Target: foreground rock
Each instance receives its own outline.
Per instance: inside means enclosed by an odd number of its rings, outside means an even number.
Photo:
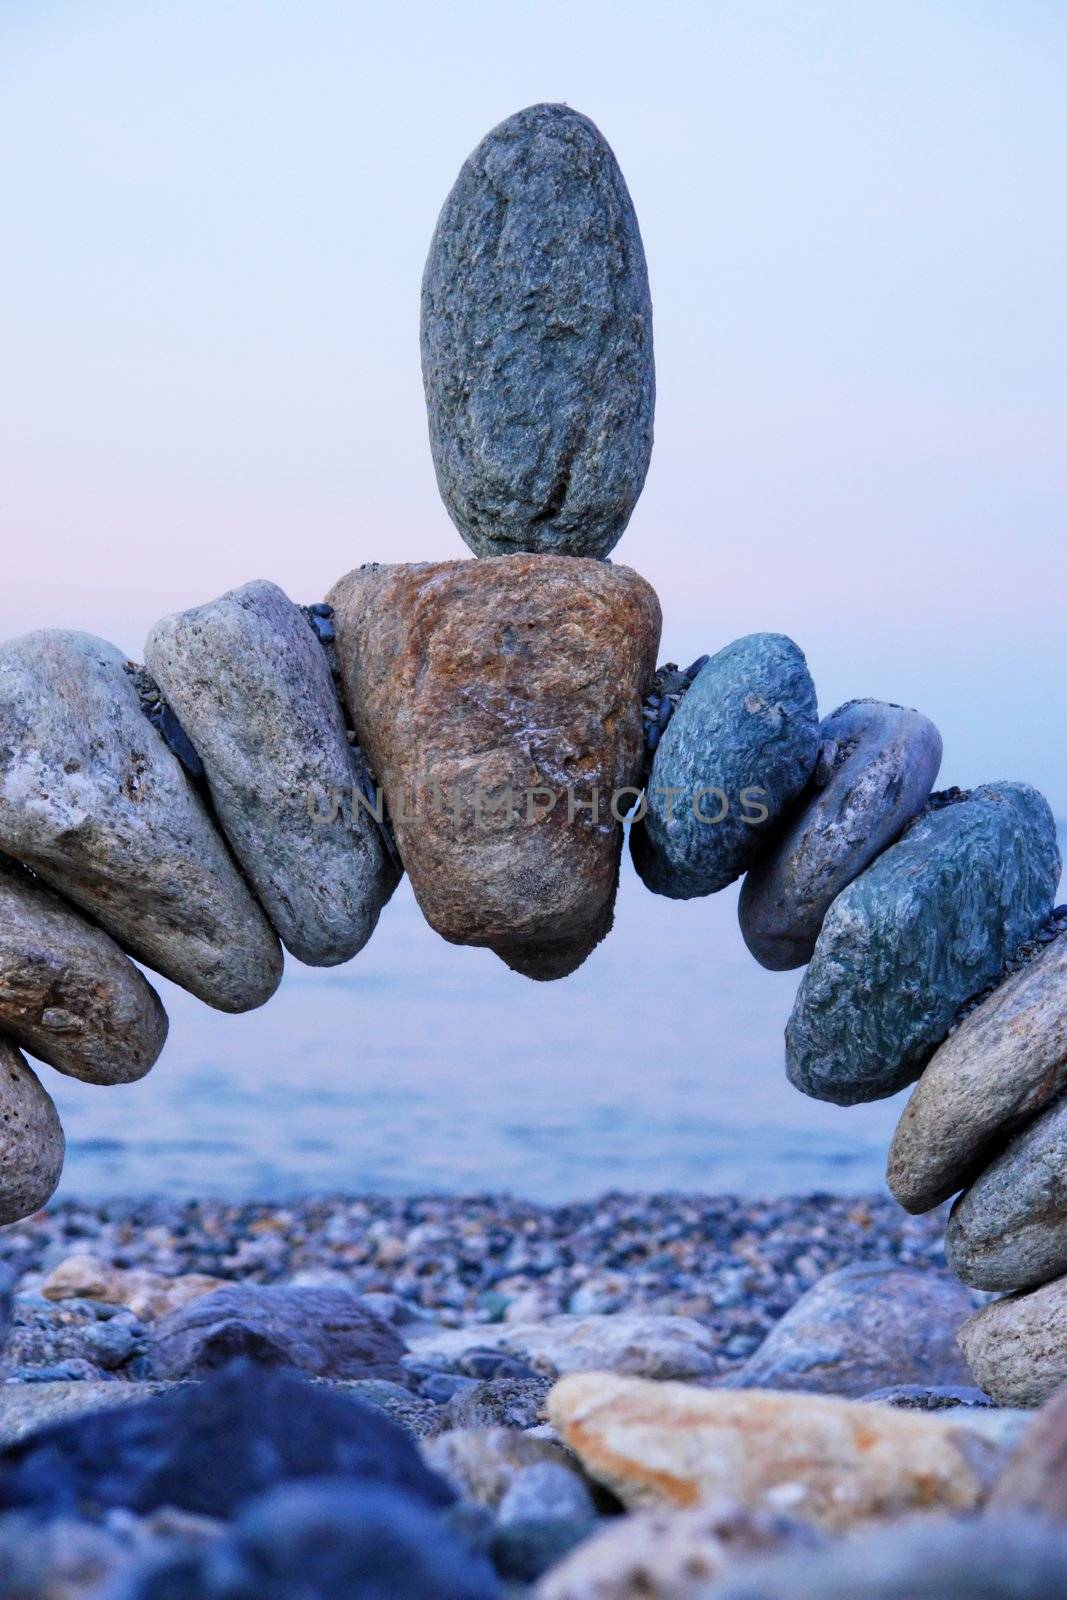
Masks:
[[[1042,1114],[982,1172],[954,1206],[946,1235],[946,1256],[950,1267],[964,1282],[986,1290],[1014,1290],[1034,1287],[1067,1272],[1067,1099],[1062,1099]]]
[[[65,1150],[64,1136],[54,1104],[19,1051],[0,1037],[0,1224],[12,1223],[40,1209],[54,1192],[61,1174]]]
[[[191,1554],[222,1537],[222,1524],[172,1511],[162,1511],[143,1518],[126,1515],[106,1526],[66,1516],[43,1522],[28,1513],[0,1513],[0,1600],[97,1600],[101,1586],[140,1563],[170,1558],[178,1549]]]
[[[973,1296],[947,1276],[890,1265],[858,1264],[828,1275],[800,1298],[746,1363],[721,1381],[724,1387],[806,1391],[858,1398],[891,1384],[958,1385],[969,1381],[956,1341],[957,1330],[975,1308]]]
[[[909,1211],[924,1212],[956,1193],[995,1149],[1067,1089],[1067,937],[1051,943],[975,1008],[930,1059],[900,1119],[889,1153],[887,1180],[894,1195]]]
[[[218,1369],[239,1356],[247,1356],[262,1365],[291,1368],[310,1376],[341,1378],[378,1378],[401,1383],[406,1376],[399,1362],[406,1346],[390,1324],[367,1309],[358,1296],[344,1289],[277,1287],[244,1284],[230,1286],[196,1298],[168,1315],[153,1328],[148,1354],[154,1377],[169,1379],[196,1377]]]
[[[870,1531],[816,1553],[784,1556],[744,1568],[706,1592],[700,1600],[964,1600],[1062,1600],[1067,1559],[1067,1533],[1035,1519],[998,1517],[979,1520],[918,1520],[907,1525]]]
[[[900,839],[838,896],[829,910],[786,1029],[788,1076],[796,1088],[817,1098],[845,1105],[886,1097],[914,1080],[951,1027],[962,1004],[1000,977],[1017,947],[1033,936],[1048,918],[1061,868],[1054,821],[1046,800],[1027,784],[988,785],[924,812]]]
[[[59,1071],[94,1084],[127,1083],[143,1077],[158,1057],[167,1036],[167,1018],[156,993],[113,941],[17,864],[0,860],[0,1027],[18,1044]]]
[[[1060,1387],[1052,1396],[1032,1423],[995,1486],[988,1505],[991,1512],[1024,1512],[1067,1523],[1067,1387]]]
[[[577,1371],[605,1371],[657,1379],[691,1379],[712,1376],[716,1370],[716,1337],[696,1319],[640,1312],[579,1316],[563,1314],[535,1323],[478,1324],[468,1328],[437,1331],[424,1335],[413,1329],[409,1346],[420,1362],[447,1368],[459,1364],[466,1352],[475,1349],[498,1349],[529,1363],[535,1371],[551,1378]]]
[[[447,1482],[459,1498],[496,1510],[531,1469],[549,1466],[578,1477],[572,1458],[558,1444],[517,1430],[493,1428],[484,1430],[454,1429],[424,1440],[420,1448],[427,1464]]]
[[[55,1423],[71,1421],[91,1413],[140,1404],[156,1395],[170,1392],[170,1385],[147,1382],[119,1382],[104,1379],[90,1380],[75,1380],[0,1384],[0,1448],[12,1445]]]
[[[835,710],[819,727],[820,757],[813,779],[781,837],[747,873],[739,901],[739,922],[748,950],[768,970],[788,970],[810,961],[821,926],[832,902],[908,825],[928,799],[941,764],[942,739],[934,724],[917,711],[873,700],[855,700]]]
[[[548,1415],[587,1472],[632,1509],[670,1505],[690,1508],[727,1494],[752,1510],[782,1510],[831,1530],[919,1509],[970,1510],[980,1504],[1003,1462],[1003,1450],[972,1431],[935,1416],[820,1396],[711,1390],[589,1372],[562,1378],[549,1396]]]
[[[815,764],[818,743],[816,695],[802,652],[790,639],[778,634],[752,634],[726,646],[704,665],[670,720],[658,744],[647,785],[648,809],[642,822],[633,824],[630,840],[634,864],[648,889],[682,900],[719,891],[744,872],[767,846],[768,832],[806,785]]]
[[[695,1511],[660,1509],[608,1520],[601,1530],[545,1576],[536,1592],[537,1600],[689,1600],[702,1600],[708,1585],[739,1562],[787,1549],[797,1551],[821,1547],[823,1541],[810,1526],[780,1515],[750,1512],[727,1500]]]
[[[391,1596],[420,1600],[497,1600],[498,1587],[487,1561],[470,1553],[442,1522],[410,1496],[371,1484],[352,1482],[285,1486],[251,1504],[217,1544],[151,1563],[121,1577],[99,1600],[176,1600],[180,1595],[206,1600],[334,1600],[384,1600]]]
[[[229,1286],[225,1280],[205,1274],[191,1273],[169,1278],[145,1269],[119,1268],[90,1255],[74,1255],[62,1260],[43,1280],[39,1291],[43,1298],[56,1302],[82,1298],[108,1305],[126,1307],[142,1320],[155,1320],[199,1297]]]
[[[490,561],[361,568],[340,581],[330,594],[347,701],[362,746],[386,794],[400,853],[420,905],[432,927],[452,942],[488,946],[519,972],[547,980],[576,969],[610,928],[618,873],[622,814],[635,803],[643,765],[642,693],[654,670],[660,623],[659,604],[647,583],[626,568],[550,556],[514,556]]]
[[[229,592],[214,601],[157,622],[145,645],[145,661],[196,747],[208,781],[215,810],[229,842],[285,947],[304,963],[327,966],[348,960],[365,945],[398,878],[371,813],[352,799],[359,780],[326,656],[301,610],[273,583],[258,581]]]
[[[89,913],[132,954],[220,1010],[241,1012],[266,1002],[281,976],[281,952],[265,918],[245,885],[178,760],[147,721],[122,655],[112,646],[87,635],[56,630],[31,634],[0,647],[0,715],[7,745],[0,770],[0,850],[21,861]]]
[[[207,1380],[119,1409],[95,1412],[44,1429],[0,1453],[0,1504],[56,1514],[79,1508],[85,1515],[119,1507],[144,1513],[168,1505],[199,1514],[226,1518],[254,1495],[293,1478],[356,1477],[399,1488],[430,1506],[448,1505],[453,1497],[446,1484],[426,1467],[412,1441],[380,1412],[321,1385],[239,1363]]]
[[[1001,1406],[1035,1407],[1043,1404],[1067,1378],[1067,1277],[1062,1277],[1027,1293],[1007,1297],[984,1306],[962,1326],[959,1337],[963,1354],[976,1383]]]
[[[438,220],[423,278],[421,344],[431,446],[439,488],[450,515],[468,545],[480,556],[530,551],[594,557],[607,556],[626,526],[647,474],[653,438],[654,380],[651,302],[640,232],[625,182],[610,148],[592,122],[564,105],[527,107],[490,132],[465,163]]]

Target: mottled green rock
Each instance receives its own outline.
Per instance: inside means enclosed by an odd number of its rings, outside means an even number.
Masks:
[[[631,850],[636,869],[649,890],[673,898],[686,899],[719,891],[744,872],[767,846],[770,828],[806,785],[815,764],[818,736],[816,694],[803,654],[793,641],[779,634],[752,634],[733,642],[707,661],[673,715],[658,746],[647,785],[648,814],[631,828]]]
[[[900,840],[836,898],[826,918],[785,1032],[789,1081],[811,1096],[845,1105],[886,1097],[913,1081],[949,1031],[962,1005],[1002,975],[1013,952],[1039,929],[1050,913],[1061,867],[1054,821],[1046,800],[1029,785],[1005,783],[981,787],[951,803],[925,809]]]

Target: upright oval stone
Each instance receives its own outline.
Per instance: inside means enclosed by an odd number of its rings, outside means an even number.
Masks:
[[[132,1082],[143,1076],[157,1059],[167,1036],[167,1017],[155,992],[111,938],[15,862],[0,860],[0,1025],[16,1043],[57,1070],[87,1082],[105,1084]]]
[[[983,1306],[960,1328],[959,1343],[976,1384],[1001,1406],[1034,1407],[1044,1404],[1067,1379],[1067,1275],[1025,1293],[1009,1295]]]
[[[179,762],[143,714],[138,692],[119,650],[86,634],[56,630],[30,634],[0,647],[0,850],[21,861],[85,910],[136,957],[222,1011],[240,1012],[264,1003],[277,987],[282,966],[279,945]]]
[[[643,765],[642,697],[654,672],[660,625],[659,603],[647,582],[623,566],[544,555],[524,555],[486,561],[361,568],[342,579],[330,594],[347,701],[360,741],[384,790],[401,857],[426,920],[451,942],[489,947],[514,969],[539,980],[563,976],[580,964],[611,926],[621,847],[621,819],[637,800]]]
[[[145,661],[192,739],[203,764],[217,816],[236,855],[287,949],[308,965],[331,965],[346,961],[364,947],[398,878],[373,815],[358,801],[359,779],[326,655],[303,614],[275,584],[259,580],[155,625],[146,644]]]
[[[642,243],[630,196],[611,150],[592,122],[564,105],[540,104],[515,114],[489,133],[465,163],[439,217],[423,277],[421,346],[431,446],[440,493],[465,542],[479,555],[536,552],[602,557],[619,541],[643,486],[653,445],[654,386],[651,305]]]
[[[0,1226],[33,1214],[45,1204],[57,1186],[62,1169],[65,1147],[64,1137],[55,1106],[18,1050],[10,1043],[0,1037]]]
[[[825,772],[821,757],[812,781],[783,834],[746,875],[739,902],[739,922],[747,947],[759,962],[770,970],[787,970],[809,962],[824,918],[832,902],[903,830],[928,799],[940,766],[943,744],[935,725],[917,711],[872,700],[855,700],[835,710],[819,727],[819,749],[826,754]]]
[[[648,813],[631,827],[630,842],[634,864],[645,885],[654,892],[682,900],[722,890],[750,866],[767,845],[768,831],[803,789],[814,768],[818,742],[816,694],[803,654],[792,640],[779,634],[754,634],[739,639],[714,655],[703,667],[670,720],[656,750],[646,789]]]
[[[786,1028],[787,1072],[793,1086],[814,1097],[846,1105],[889,1096],[915,1079],[968,1000],[1000,977],[1014,952],[1047,921],[1061,869],[1054,821],[1046,800],[1028,784],[988,785],[922,812],[905,834],[836,898],[828,912]]]

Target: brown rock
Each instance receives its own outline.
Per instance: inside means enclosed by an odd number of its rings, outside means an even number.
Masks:
[[[167,1018],[157,995],[112,939],[16,863],[0,861],[0,1025],[21,1047],[58,1070],[88,1082],[103,1084],[131,1082],[143,1076],[157,1059],[167,1036]]]
[[[82,1298],[129,1308],[139,1319],[149,1321],[162,1317],[195,1299],[227,1286],[227,1281],[203,1274],[187,1274],[171,1278],[143,1269],[117,1268],[91,1255],[70,1256],[58,1264],[40,1285],[39,1294],[52,1301]]]
[[[330,593],[345,690],[355,728],[386,795],[401,855],[422,910],[435,930],[451,942],[491,947],[511,967],[534,978],[553,979],[574,970],[610,929],[623,831],[611,810],[612,797],[641,784],[643,741],[640,704],[655,666],[661,619],[655,592],[632,570],[588,559],[526,554],[476,561],[361,568],[342,579]],[[620,816],[637,801],[633,791],[616,801]]]
[[[1025,1511],[1067,1523],[1067,1383],[1057,1390],[1035,1418],[994,1488],[989,1503],[989,1511]]]
[[[1067,938],[1057,939],[977,1006],[931,1058],[901,1116],[889,1153],[887,1181],[897,1200],[910,1212],[922,1213],[952,1196],[983,1166],[987,1155],[1067,1089]]]
[[[918,1510],[970,1510],[979,1505],[1003,1463],[1003,1449],[943,1417],[827,1397],[759,1391],[713,1391],[682,1385],[585,1372],[562,1378],[549,1395],[548,1415],[589,1475],[611,1489],[629,1509],[661,1506],[694,1507],[728,1494],[752,1510],[780,1510],[831,1530]]]
[[[0,1224],[7,1224],[32,1214],[45,1204],[58,1184],[65,1152],[64,1136],[54,1104],[19,1051],[7,1041],[0,1038]]]
[[[984,1306],[963,1324],[959,1333],[959,1342],[975,1382],[1001,1406],[1040,1407],[1067,1379],[1067,1275],[1027,1293],[1008,1296]]]

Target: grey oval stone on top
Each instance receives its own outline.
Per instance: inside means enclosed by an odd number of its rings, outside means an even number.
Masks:
[[[847,1105],[889,1096],[915,1079],[949,1031],[962,1005],[1002,975],[1011,956],[1047,921],[1061,870],[1054,819],[1045,798],[1027,784],[998,784],[981,787],[947,804],[933,803],[894,844],[836,898],[827,915],[786,1029],[787,1072],[794,1086],[813,1097]]]
[[[45,629],[0,646],[0,720],[6,733],[0,753],[0,850],[21,861],[89,913],[134,956],[220,1010],[238,1012],[265,1003],[279,983],[282,965],[279,944],[178,760],[145,717],[122,654],[108,643],[77,632]]]
[[[819,729],[820,762],[811,783],[780,838],[746,875],[739,903],[739,921],[746,945],[757,961],[770,970],[787,970],[809,962],[826,913],[835,898],[902,832],[928,799],[940,766],[943,742],[934,724],[917,711],[873,700],[854,700],[837,709],[824,720]]]
[[[702,668],[671,717],[658,745],[646,787],[648,814],[630,828],[630,847],[636,869],[649,890],[669,897],[686,899],[719,891],[744,872],[767,846],[768,832],[807,784],[815,763],[818,744],[816,694],[802,651],[784,635],[761,633],[743,637],[718,652]]]
[[[438,219],[422,282],[421,348],[431,447],[441,497],[464,540],[477,555],[535,552],[603,557],[624,532],[643,485],[651,454],[655,395],[651,306],[643,248],[633,204],[612,151],[592,121],[563,105],[538,104],[516,113],[490,132],[466,161]]]
[[[53,1102],[15,1046],[0,1037],[0,1226],[33,1214],[45,1204],[55,1190],[61,1174],[65,1150],[63,1131]]]
[[[146,662],[191,737],[204,766],[215,809],[228,839],[283,943],[300,960],[315,966],[347,961],[365,945],[398,878],[373,815],[354,798],[359,779],[324,649],[300,609],[274,584],[258,580],[156,624],[146,644]]]

